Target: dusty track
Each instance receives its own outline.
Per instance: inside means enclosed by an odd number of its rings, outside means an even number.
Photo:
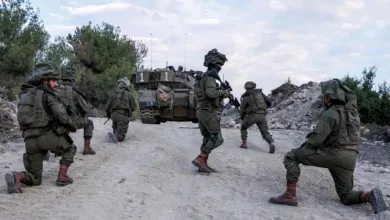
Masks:
[[[284,153],[302,141],[289,131],[271,131],[276,141],[278,151],[273,155],[269,154],[267,145],[256,130],[249,132],[249,149],[244,150],[237,147],[240,143],[239,130],[233,129],[222,130],[226,142],[210,156],[209,163],[221,172],[208,176],[197,173],[191,161],[198,154],[201,141],[200,132],[195,129],[180,129],[181,126],[193,127],[197,125],[190,123],[167,123],[160,125],[144,125],[139,122],[131,122],[127,138],[122,144],[107,143],[106,137],[111,125],[110,121],[103,127],[104,119],[94,118],[95,130],[92,146],[97,150],[97,156],[82,156],[82,130],[72,136],[79,147],[74,165],[70,169],[70,174],[74,179],[74,184],[64,187],[55,186],[58,169],[58,158],[52,157],[49,162],[44,162],[44,181],[40,187],[25,187],[23,194],[7,194],[5,188],[4,173],[10,170],[23,170],[22,158],[23,144],[13,145],[11,149],[0,155],[0,219],[8,220],[19,219],[91,219],[95,220],[138,219],[162,220],[175,219],[219,219],[223,220],[238,219],[311,219],[352,219],[356,220],[373,219],[373,213],[369,205],[343,206],[338,200],[333,183],[327,170],[310,167],[302,167],[302,173],[297,192],[300,205],[296,207],[288,207],[273,205],[267,202],[269,197],[285,192],[285,169],[282,162]],[[390,194],[390,172],[380,172],[380,168],[358,162],[355,177],[355,189],[368,189],[380,185],[385,194]],[[383,213],[380,219],[390,219],[388,213]]]

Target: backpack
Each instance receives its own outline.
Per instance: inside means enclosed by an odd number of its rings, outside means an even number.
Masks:
[[[36,87],[32,87],[27,89],[20,94],[19,101],[17,105],[17,119],[21,130],[25,130],[31,128],[35,128],[46,127],[49,123],[48,118],[44,116],[46,116],[45,110],[43,106],[43,97],[44,91],[40,90],[39,91]]]

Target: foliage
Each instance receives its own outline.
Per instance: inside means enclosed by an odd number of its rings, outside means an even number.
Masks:
[[[376,123],[380,125],[390,125],[390,86],[385,82],[379,85],[377,92],[374,88],[374,80],[376,76],[377,67],[371,67],[363,70],[361,79],[347,75],[343,79],[350,89],[352,89],[357,95],[359,111],[362,123]]]
[[[42,52],[50,37],[39,18],[38,10],[34,9],[31,5],[29,1],[21,0],[2,0],[0,4],[0,80],[4,86],[8,89],[8,98],[13,100],[20,84],[20,81],[24,79],[26,73],[31,70],[35,62]]]
[[[68,63],[72,63],[76,68],[78,74],[77,81],[78,87],[86,93],[88,100],[94,108],[103,109],[111,91],[115,89],[117,80],[122,77],[127,77],[131,80],[137,67],[141,65],[148,52],[148,48],[140,41],[136,41],[125,35],[121,34],[120,28],[104,22],[100,25],[94,25],[90,22],[86,25],[77,28],[66,36],[56,36],[53,42],[49,43],[50,36],[45,29],[42,22],[39,17],[39,10],[33,8],[28,0],[2,0],[0,10],[0,81],[2,85],[7,87],[8,95],[9,99],[14,100],[26,76],[37,62],[49,60],[55,63],[59,67]],[[133,90],[135,97],[137,92]]]
[[[1,2],[0,13],[0,69],[2,73],[6,73],[14,75],[23,75],[27,72],[30,71],[40,50],[43,50],[45,45],[47,44],[50,36],[45,29],[40,19],[39,20],[38,10],[34,10],[29,1],[21,0],[5,0]]]

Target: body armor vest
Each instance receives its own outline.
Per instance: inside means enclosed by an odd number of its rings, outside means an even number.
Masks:
[[[111,107],[113,110],[118,109],[122,109],[132,111],[134,110],[130,108],[129,101],[129,95],[127,90],[123,88],[119,88],[121,89],[117,89],[113,95],[114,95],[112,102],[112,107]]]
[[[61,100],[67,108],[69,108],[74,112],[76,112],[76,106],[73,95],[73,90],[72,86],[63,84],[64,85],[60,85],[56,90],[56,92],[61,99]]]
[[[249,96],[250,100],[248,103],[248,107],[246,109],[247,114],[256,113],[265,113],[267,108],[267,105],[263,96],[261,89],[253,89],[253,91],[249,92],[246,94],[243,95],[245,96]]]
[[[358,150],[358,147],[360,143],[360,118],[358,112],[348,109],[345,106],[337,105],[330,107],[334,109],[339,113],[340,119],[340,124],[337,132],[332,132],[330,136],[324,141],[326,145],[334,143],[341,148],[344,149]]]
[[[197,85],[196,83],[194,90],[196,103],[197,105],[197,109],[214,109],[219,107],[219,98],[213,99],[209,98],[206,94],[205,81],[206,83],[206,77],[210,77],[211,76],[204,75],[201,79]]]

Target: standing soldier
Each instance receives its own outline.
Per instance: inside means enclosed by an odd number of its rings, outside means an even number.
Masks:
[[[109,133],[110,136],[113,142],[122,142],[127,134],[128,128],[129,123],[132,116],[132,112],[136,111],[137,105],[136,107],[135,99],[130,91],[130,82],[127,77],[123,77],[117,81],[117,89],[110,97],[105,107],[107,117],[112,119],[112,123],[113,133]]]
[[[334,181],[336,190],[340,200],[345,205],[349,205],[365,203],[370,203],[375,213],[383,212],[387,209],[381,190],[375,187],[371,192],[353,191],[353,176],[356,163],[356,159],[359,152],[360,138],[360,121],[357,104],[357,100],[355,94],[340,79],[334,79],[321,83],[324,104],[327,106],[326,110],[322,113],[316,126],[306,142],[300,148],[294,149],[286,154],[284,158],[284,164],[287,171],[287,188],[285,193],[277,197],[273,197],[269,199],[270,203],[294,206],[298,205],[296,197],[296,187],[300,174],[300,169],[299,164],[318,167],[327,168],[330,172]]]
[[[86,96],[75,86],[75,80],[77,76],[76,71],[73,66],[69,65],[61,67],[62,82],[57,89],[57,93],[66,106],[72,110],[72,118],[76,123],[78,129],[84,129],[84,144],[83,155],[93,155],[97,153],[90,147],[94,128],[93,121],[88,118],[90,111]]]
[[[243,121],[241,127],[241,135],[242,141],[241,148],[247,148],[247,140],[248,134],[247,129],[255,123],[258,127],[264,140],[268,141],[269,147],[269,152],[274,154],[275,150],[274,140],[268,131],[268,128],[266,118],[266,109],[270,107],[271,103],[269,99],[264,94],[261,89],[256,89],[256,83],[249,81],[245,83],[244,87],[246,91],[241,97],[241,105],[240,110],[241,118]]]
[[[207,71],[202,75],[199,82],[194,89],[196,104],[198,123],[203,138],[203,142],[201,148],[201,153],[192,162],[197,168],[198,166],[200,172],[205,172],[207,173],[216,172],[216,170],[208,166],[208,157],[211,152],[222,144],[224,142],[221,131],[220,120],[217,114],[217,110],[220,106],[220,97],[229,97],[229,91],[219,91],[216,85],[216,80],[221,80],[218,74],[224,64],[228,60],[224,54],[218,52],[217,49],[211,49],[205,56],[205,60],[203,65],[207,67]]]
[[[34,72],[29,75],[26,83],[22,85],[17,115],[18,122],[24,139],[26,151],[23,155],[23,161],[26,171],[5,173],[5,179],[9,193],[22,193],[21,184],[32,186],[36,186],[40,185],[42,181],[43,160],[47,151],[52,151],[58,156],[63,156],[60,160],[60,167],[56,184],[62,186],[73,183],[73,179],[67,176],[68,167],[74,162],[74,156],[77,149],[69,135],[69,132],[77,132],[77,126],[71,118],[64,105],[59,98],[54,92],[57,86],[57,82],[60,78],[60,74],[57,67],[50,63],[40,63],[35,66]]]

